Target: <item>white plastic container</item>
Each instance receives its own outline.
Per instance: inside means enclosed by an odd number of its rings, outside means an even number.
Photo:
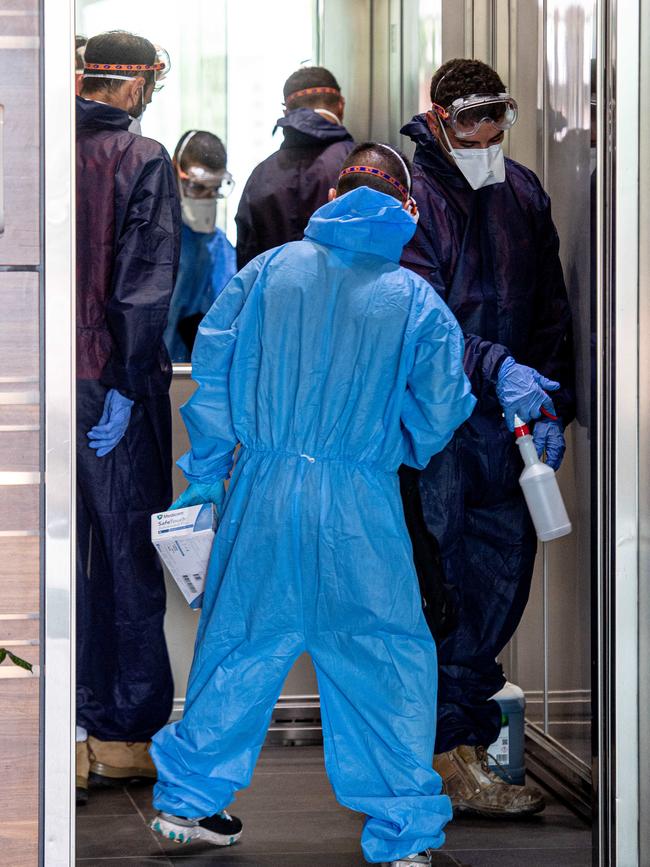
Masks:
[[[516,441],[525,465],[519,480],[539,541],[546,542],[556,539],[571,533],[572,528],[553,469],[539,459],[533,440],[528,428],[519,418],[515,416],[515,429]]]

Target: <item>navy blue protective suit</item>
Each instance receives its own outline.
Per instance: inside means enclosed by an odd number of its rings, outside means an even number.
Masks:
[[[208,311],[222,290],[236,272],[236,253],[224,232],[219,229],[210,234],[196,232],[183,224],[181,239],[181,254],[178,274],[170,306],[168,322],[164,338],[172,362],[189,362],[192,348],[200,320]]]
[[[561,383],[562,389],[552,395],[556,409],[566,425],[574,416],[574,374],[570,311],[558,252],[559,240],[551,218],[550,201],[533,172],[512,160],[506,160],[506,181],[474,192],[456,167],[448,161],[427,125],[425,115],[417,116],[401,130],[415,142],[413,189],[420,213],[419,228],[403,255],[403,263],[428,280],[453,311],[465,333],[465,369],[479,402],[471,418],[421,475],[420,487],[426,523],[440,543],[447,582],[455,589],[457,625],[439,644],[440,675],[437,753],[465,744],[490,745],[501,727],[499,707],[488,699],[504,684],[503,672],[494,659],[513,635],[527,604],[537,545],[535,533],[517,480],[523,467],[512,434],[506,427],[495,391],[498,369],[508,355]]]
[[[180,212],[173,169],[165,149],[155,141],[128,133],[130,118],[123,110],[77,97],[77,673],[77,723],[102,740],[145,741],[169,718],[173,697],[172,678],[163,631],[165,592],[162,571],[150,540],[150,513],[167,508],[171,500],[171,421],[168,391],[172,369],[162,339],[179,258]],[[113,451],[100,459],[88,445],[87,433],[101,418],[106,391],[113,388],[135,401],[126,434]]]
[[[283,129],[284,139],[280,149],[268,157],[254,169],[245,186],[236,215],[237,233],[237,264],[240,269],[257,255],[282,244],[302,238],[306,226],[314,211],[326,202],[329,189],[336,186],[342,163],[355,144],[345,127],[329,121],[311,109],[301,108],[289,112],[277,121],[277,125]]]
[[[362,187],[320,208],[308,224],[305,239],[261,254],[231,281],[201,324],[193,355],[193,371],[200,388],[182,410],[193,448],[179,463],[190,481],[209,484],[227,475],[237,441],[242,444],[213,548],[183,720],[155,735],[152,752],[159,773],[154,802],[158,809],[188,818],[214,813],[229,805],[235,791],[249,784],[283,680],[302,651],[310,652],[318,675],[327,770],[339,802],[368,816],[361,841],[367,859],[377,863],[443,843],[442,829],[451,816],[450,804],[432,767],[437,671],[435,645],[426,626],[400,499],[397,469],[402,462],[420,468],[448,442],[454,429],[467,418],[475,403],[462,368],[463,335],[446,307],[422,279],[396,264],[415,224],[396,199]]]

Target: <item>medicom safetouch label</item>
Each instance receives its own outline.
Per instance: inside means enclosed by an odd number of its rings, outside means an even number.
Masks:
[[[217,524],[217,514],[213,503],[208,503],[151,515],[151,540],[159,555],[190,606],[195,609],[201,607],[207,570]]]

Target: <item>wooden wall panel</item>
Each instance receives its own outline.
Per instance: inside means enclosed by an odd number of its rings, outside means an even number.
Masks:
[[[35,665],[33,676],[7,661],[0,666],[0,865],[6,867],[37,867],[39,851],[40,637],[40,486],[9,484],[16,479],[3,473],[37,472],[40,465],[40,401],[39,378],[40,325],[40,274],[32,270],[0,273],[0,504],[0,645]],[[4,184],[4,231],[0,233],[0,265],[31,268],[41,264],[40,227],[42,212],[40,198],[41,165],[39,120],[40,116],[40,0],[0,0],[0,101],[3,119],[0,170]]]
[[[0,236],[0,264],[23,265],[38,264],[40,260],[39,155],[39,0],[3,0],[0,4],[0,80],[2,84],[0,102],[4,107],[4,133],[5,231]]]
[[[2,312],[2,325],[0,329],[0,374],[3,378],[10,377],[38,377],[39,371],[39,275],[34,273],[16,272],[0,273],[0,308]]]
[[[1,593],[0,614],[28,614],[39,611],[40,580],[39,569],[40,562],[40,539],[33,535],[32,537],[0,537],[0,583]]]
[[[0,799],[0,864],[10,867],[34,867],[38,862],[39,761],[39,678],[26,678],[17,680],[0,679]]]

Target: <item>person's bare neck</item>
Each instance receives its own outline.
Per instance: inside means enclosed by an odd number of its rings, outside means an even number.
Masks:
[[[89,93],[85,92],[81,94],[82,98],[127,111],[126,100],[120,93],[113,93],[101,90],[97,90]]]

